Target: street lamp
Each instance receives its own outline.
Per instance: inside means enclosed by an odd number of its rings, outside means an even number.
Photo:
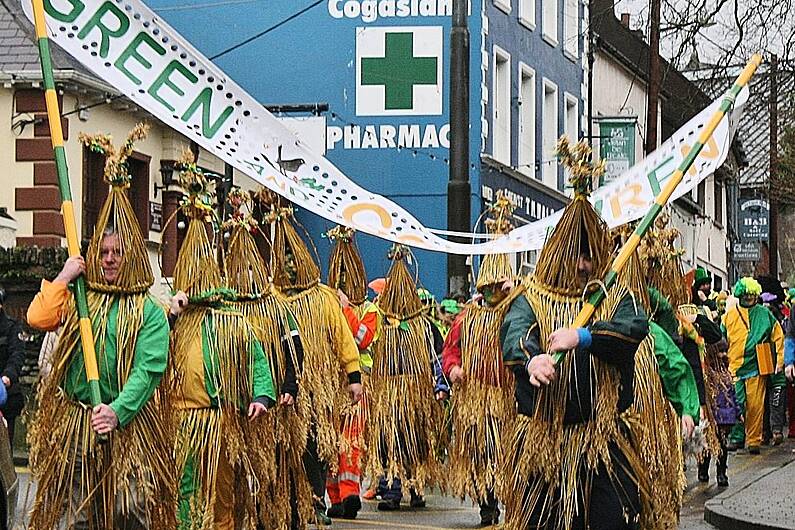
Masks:
[[[170,185],[173,184],[173,176],[175,169],[174,162],[161,162],[160,172],[161,176],[162,185],[158,185],[155,181],[154,186],[154,197],[157,198],[158,190],[167,190]]]

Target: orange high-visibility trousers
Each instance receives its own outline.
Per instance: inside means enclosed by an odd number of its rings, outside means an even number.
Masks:
[[[340,504],[348,496],[360,496],[361,466],[362,451],[360,447],[366,415],[366,405],[363,399],[355,408],[355,413],[345,419],[345,423],[342,434],[350,451],[339,455],[339,466],[337,475],[329,475],[326,486],[331,504]]]

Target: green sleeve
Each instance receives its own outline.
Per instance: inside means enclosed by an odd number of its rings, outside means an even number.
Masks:
[[[678,333],[679,324],[673,309],[670,303],[657,289],[650,287],[648,289],[651,307],[651,311],[654,322],[664,329],[671,337],[675,337]]]
[[[253,398],[267,397],[274,401],[276,400],[276,396],[270,366],[266,356],[264,354],[261,343],[252,336],[250,343],[249,357],[251,368],[251,372],[253,379]]]
[[[654,338],[655,353],[664,392],[679,416],[687,415],[695,418],[699,418],[700,406],[698,392],[694,375],[690,366],[681,351],[673,341],[668,333],[660,326],[651,321],[650,330]]]
[[[116,414],[121,427],[126,426],[138,414],[154,393],[166,368],[169,344],[169,327],[165,311],[149,297],[145,302],[142,326],[137,336],[132,369],[128,378],[117,398],[110,405]]]
[[[591,338],[591,344],[588,348],[592,355],[607,363],[618,366],[634,362],[634,357],[639,344],[648,334],[648,320],[643,310],[631,294],[627,294],[619,303],[610,320],[596,321],[589,326]]]
[[[530,358],[540,352],[540,346],[538,328],[535,314],[524,295],[520,295],[513,301],[500,329],[500,341],[502,349],[504,366],[509,368],[518,367],[523,367]]]

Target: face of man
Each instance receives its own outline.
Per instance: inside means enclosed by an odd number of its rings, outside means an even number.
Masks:
[[[285,255],[284,266],[284,270],[288,278],[291,283],[296,281],[297,276],[297,267],[295,261],[294,255],[290,252],[286,252]]]
[[[703,292],[705,295],[709,296],[711,292],[711,286],[709,282],[703,284],[699,287],[699,291]]]
[[[483,301],[490,307],[496,306],[507,297],[507,293],[503,288],[505,282],[501,282],[484,286],[481,290],[481,294],[483,295]]]
[[[591,258],[587,255],[582,253],[578,256],[577,265],[577,271],[578,287],[581,289],[585,289],[590,279],[593,272],[593,264]]]
[[[122,263],[123,255],[118,234],[115,233],[104,236],[101,243],[100,256],[104,278],[109,285],[114,285],[118,279],[119,269]]]
[[[757,303],[758,297],[754,294],[747,293],[742,295],[740,299],[740,304],[744,307],[751,307]]]

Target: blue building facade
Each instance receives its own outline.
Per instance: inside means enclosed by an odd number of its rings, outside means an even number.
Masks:
[[[446,228],[449,132],[449,49],[452,0],[328,0],[302,13],[299,17],[214,60],[233,79],[265,105],[283,105],[327,103],[325,131],[326,157],[358,183],[401,204],[429,228]],[[563,93],[577,95],[580,110],[583,73],[579,59],[571,59],[519,19],[519,5],[506,7],[507,0],[472,0],[469,26],[471,37],[470,72],[470,165],[472,224],[476,222],[483,207],[502,189],[510,191],[516,200],[520,222],[540,217],[562,206],[566,198],[554,189],[547,189],[528,169],[519,167],[528,157],[521,147],[521,133],[528,128],[527,115],[520,114],[521,77],[510,76],[510,106],[505,108],[501,99],[496,108],[490,95],[497,50],[504,72],[504,57],[510,54],[511,72],[532,69],[539,87],[544,79],[560,88],[559,124],[565,121]],[[183,0],[150,0],[150,6],[210,58],[307,7],[304,1],[206,3],[187,10]],[[446,293],[446,255],[418,250],[416,255],[421,283],[439,296]],[[388,270],[387,242],[362,234],[358,241],[370,277],[384,276]],[[330,248],[321,235],[333,224],[306,211],[297,215],[317,246],[324,268]],[[510,159],[494,154],[495,111],[503,121],[509,111]],[[539,118],[533,138],[540,143],[544,130]],[[572,0],[552,0],[560,5],[559,23],[563,34],[563,3]],[[577,0],[577,27],[581,26],[582,9]],[[502,132],[497,138],[497,149],[504,149]],[[556,188],[562,190],[562,173],[558,172]],[[543,99],[543,89],[537,89],[536,99]]]

